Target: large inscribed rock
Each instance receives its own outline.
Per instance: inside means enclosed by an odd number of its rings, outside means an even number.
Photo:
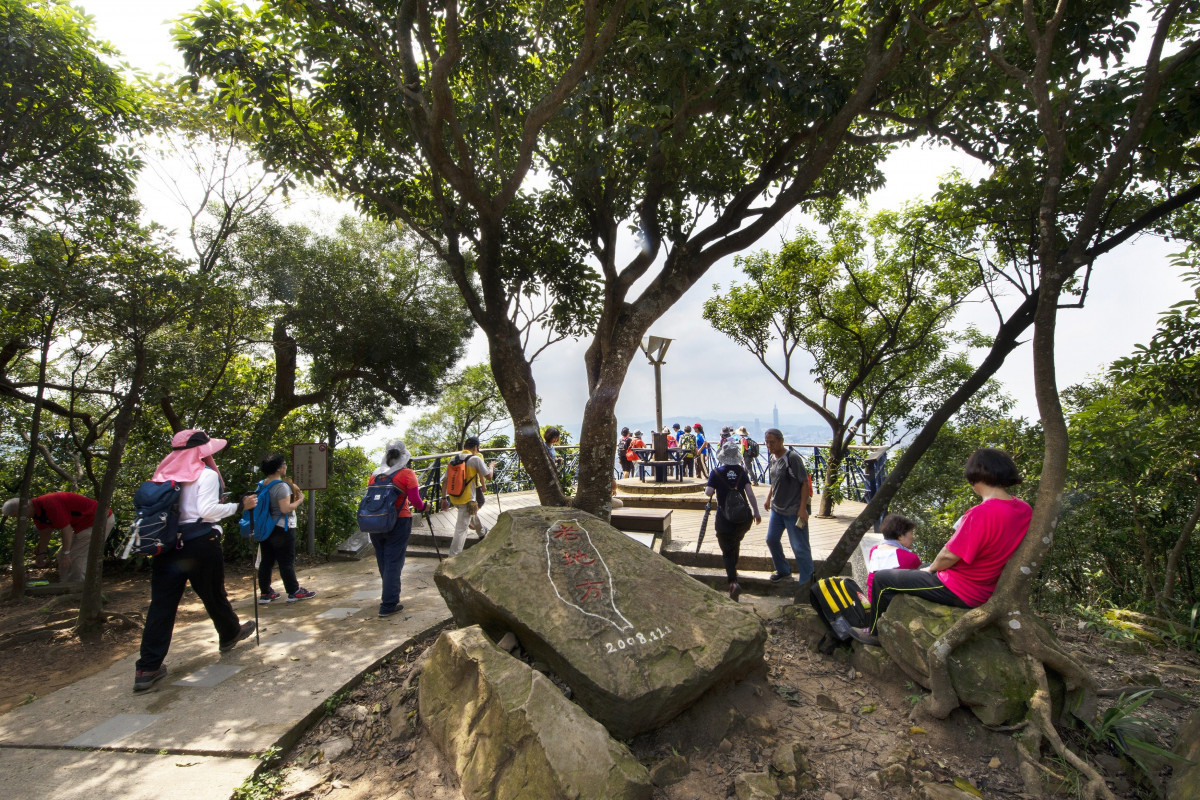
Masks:
[[[576,800],[649,800],[652,791],[648,772],[624,745],[610,738],[606,729],[565,697],[549,679],[495,646],[478,626],[443,633],[435,644],[419,681],[419,715],[439,748],[455,766],[464,796],[481,800],[567,799]]]
[[[459,625],[479,624],[495,637],[512,630],[528,653],[549,665],[572,688],[575,700],[619,738],[656,728],[685,709],[708,688],[723,679],[741,677],[762,663],[766,632],[755,614],[687,576],[683,571],[594,516],[573,509],[533,507],[503,513],[485,541],[440,565],[435,574],[436,584]]]

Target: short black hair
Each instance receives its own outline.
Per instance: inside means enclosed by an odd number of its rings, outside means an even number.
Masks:
[[[915,530],[916,524],[910,519],[904,516],[895,513],[886,515],[882,522],[880,530],[885,540],[897,540],[907,532]]]
[[[465,439],[463,444],[464,448],[468,450],[478,448],[480,444],[479,438],[475,436],[470,436]]]
[[[621,435],[626,436],[630,435],[630,429],[627,427],[623,427],[621,430]]]
[[[977,450],[970,456],[964,470],[964,477],[970,485],[980,482],[993,487],[1006,488],[1020,484],[1023,480],[1013,459],[1005,452],[997,448],[985,447]]]
[[[270,454],[263,459],[260,463],[260,470],[265,475],[273,474],[279,470],[285,462],[285,456],[281,454]]]
[[[561,438],[561,432],[555,426],[548,426],[544,432],[543,436],[545,443],[550,443],[557,439]]]

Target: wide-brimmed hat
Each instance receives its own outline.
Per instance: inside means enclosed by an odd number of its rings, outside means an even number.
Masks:
[[[638,438],[642,437],[643,433],[641,430],[635,430],[633,434],[634,436]]]
[[[740,445],[736,442],[730,441],[720,447],[717,457],[718,462],[723,465],[739,465],[743,463],[743,458]]]
[[[380,467],[373,471],[373,475],[381,475],[392,474],[407,466],[411,462],[411,457],[403,441],[396,439],[387,442],[384,448]],[[392,464],[388,465],[388,453],[393,450],[399,451],[399,458]]]
[[[171,480],[182,482],[189,482],[197,480],[207,465],[219,472],[211,456],[226,446],[228,440],[211,437],[202,429],[187,429],[174,434],[171,440],[172,452],[160,462],[152,478],[156,483]]]
[[[747,429],[744,425],[737,428],[737,433],[746,436],[750,435]]]

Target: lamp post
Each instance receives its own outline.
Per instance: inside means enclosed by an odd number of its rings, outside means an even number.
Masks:
[[[655,433],[660,432],[663,428],[662,411],[661,367],[664,362],[665,354],[672,339],[654,336],[648,336],[641,342],[641,347],[651,363],[654,367],[655,375],[656,419]]]

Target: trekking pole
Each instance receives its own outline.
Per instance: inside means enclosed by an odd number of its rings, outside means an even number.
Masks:
[[[440,548],[437,542],[436,535],[433,530],[431,520],[431,513],[429,504],[426,505],[426,511],[422,514],[426,520],[430,533],[439,561],[444,560],[440,552]]]
[[[259,603],[257,595],[258,593],[257,586],[254,585],[258,569],[261,563],[261,542],[256,546],[255,574],[251,576],[252,582],[252,603],[254,608],[255,618],[255,628],[256,646],[260,645],[259,613],[258,608]]]
[[[711,496],[706,503],[704,517],[703,515],[699,538],[696,549],[696,553],[699,553],[703,542],[712,506]]]

